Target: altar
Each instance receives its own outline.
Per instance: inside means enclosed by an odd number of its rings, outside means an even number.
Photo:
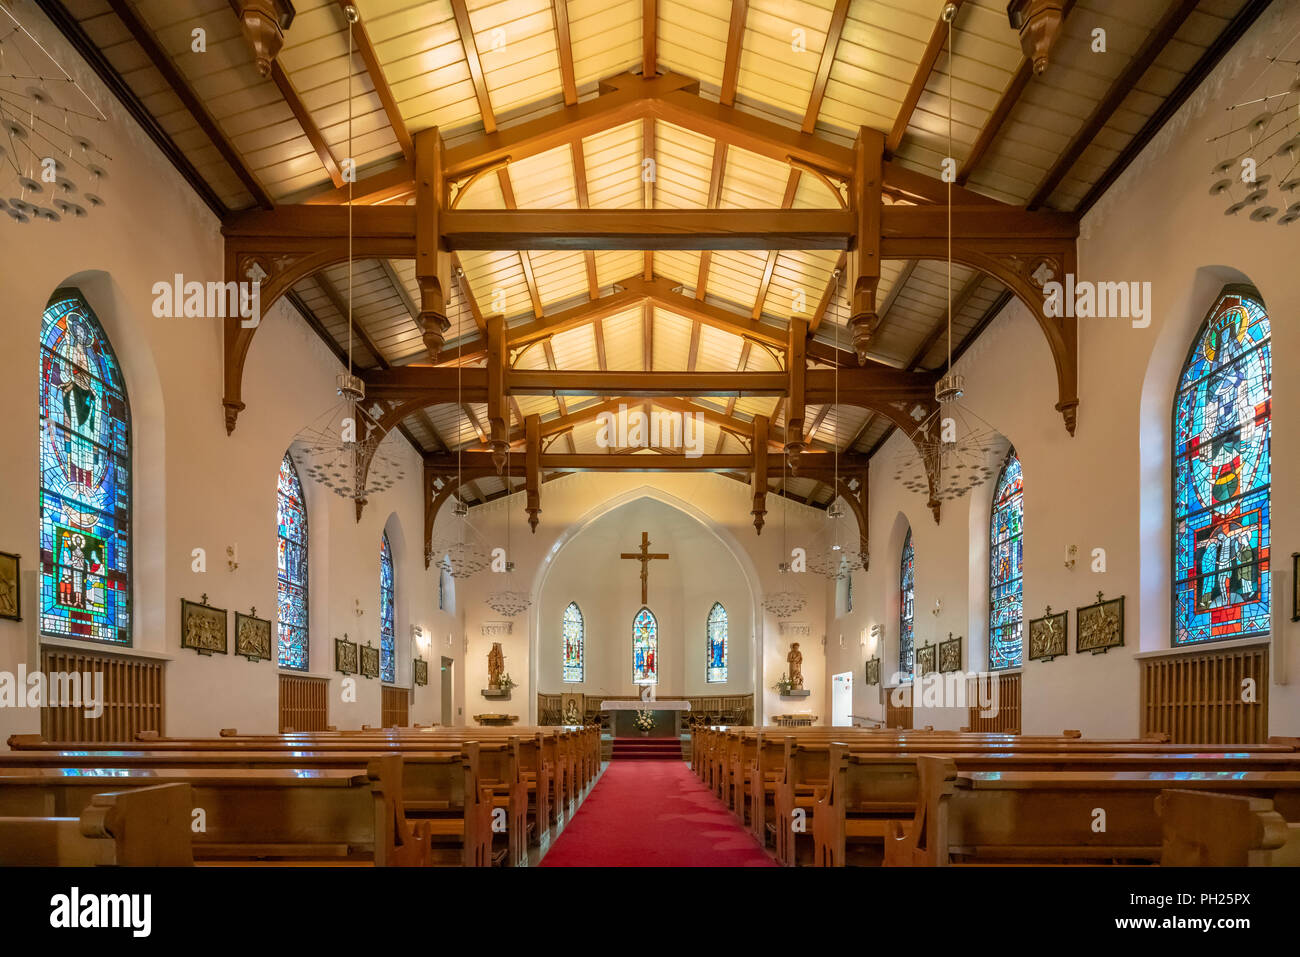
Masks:
[[[649,710],[655,717],[655,727],[647,734],[657,737],[679,737],[681,732],[681,715],[691,709],[690,701],[674,699],[657,700],[602,700],[601,711],[610,712],[612,730],[615,737],[631,737],[641,735],[641,731],[635,725],[636,712]]]

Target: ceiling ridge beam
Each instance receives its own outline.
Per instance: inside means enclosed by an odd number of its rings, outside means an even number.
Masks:
[[[266,209],[275,208],[274,201],[198,97],[184,76],[148,26],[127,0],[108,0],[109,5],[195,121],[258,204]]]
[[[1156,25],[1146,36],[1141,47],[1129,60],[1124,69],[1111,85],[1104,96],[1041,181],[1027,204],[1028,209],[1035,209],[1045,204],[1061,181],[1078,161],[1174,37],[1190,15],[1198,7],[1199,0],[1175,0],[1167,8]]]
[[[939,15],[900,108],[894,124],[886,139],[885,148],[886,157],[896,153],[904,138],[920,98],[925,91],[939,58],[947,45],[952,24],[964,0],[950,0],[950,5],[955,8],[952,18],[945,18],[943,10]]]

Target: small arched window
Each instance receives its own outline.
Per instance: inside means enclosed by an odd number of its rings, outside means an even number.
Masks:
[[[633,681],[638,684],[657,684],[657,620],[649,608],[643,607],[634,618],[633,639]]]
[[[707,639],[706,682],[711,683],[722,683],[728,681],[728,618],[725,609],[721,603],[715,602],[710,610],[707,621]]]
[[[584,623],[582,614],[576,602],[570,602],[563,613],[563,662],[562,681],[569,683],[579,683],[583,681],[585,668]]]

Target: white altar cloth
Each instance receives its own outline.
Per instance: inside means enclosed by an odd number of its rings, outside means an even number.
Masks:
[[[639,711],[643,710],[656,711],[688,711],[692,708],[688,700],[662,699],[629,701],[625,700],[602,700],[601,705],[601,711]]]

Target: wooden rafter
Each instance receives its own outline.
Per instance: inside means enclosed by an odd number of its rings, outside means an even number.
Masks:
[[[946,308],[905,365],[905,369],[916,369],[933,346],[942,336],[947,329],[948,312]],[[954,319],[961,314],[971,299],[987,278],[984,274],[977,271],[970,277],[957,294],[952,303],[951,313]]]
[[[530,259],[526,251],[520,250],[518,254],[523,274],[530,299],[534,316],[539,317],[543,316],[543,309]],[[506,208],[513,211],[518,208],[508,168],[502,167],[497,172],[499,182]]]
[[[465,0],[450,0],[460,40],[463,48],[486,134],[491,134],[497,131],[496,120]]]
[[[643,77],[654,77],[657,72],[657,23],[658,17],[657,0],[642,0],[642,24],[643,28],[641,69]]]
[[[348,323],[349,305],[325,273],[321,270],[313,278],[319,288],[342,318],[344,322]],[[360,342],[374,358],[379,368],[384,369],[390,368],[390,364],[357,317],[353,307],[351,328]]]
[[[947,43],[952,21],[944,19],[942,11],[934,26],[930,37],[901,105],[893,126],[886,139],[886,154],[891,155],[897,151],[905,136],[918,103],[928,84],[934,69]],[[952,5],[959,11],[963,0],[951,0]]]
[[[779,255],[779,250],[770,250],[751,312],[751,317],[757,319],[761,317],[777,259]],[[789,174],[781,205],[782,210],[792,208],[802,173],[797,169],[792,169]]]
[[[555,25],[563,94],[565,104],[571,106],[577,103],[578,99],[573,53],[566,0],[551,0],[553,21]]]
[[[1111,85],[1104,96],[1041,181],[1027,204],[1027,208],[1034,209],[1046,203],[1060,182],[1077,162],[1163,51],[1198,5],[1198,0],[1175,0],[1166,10],[1157,24],[1147,35],[1141,47],[1128,61],[1124,69]]]
[[[828,30],[825,44],[821,54],[810,98],[801,127],[804,133],[811,133],[815,130],[830,73],[832,68],[849,7],[849,0],[836,0]]]
[[[748,10],[748,0],[731,0],[731,10],[728,29],[728,35],[720,93],[720,102],[728,107],[734,105],[737,89],[740,57],[742,49]]]
[[[149,28],[127,0],[108,0],[111,8],[183,105],[229,166],[261,207],[271,209],[275,205],[270,195],[261,184],[220,128],[217,122],[204,106]]]
[[[710,209],[717,209],[719,205],[723,175],[727,158],[727,145],[722,143],[715,143],[710,178],[709,190],[705,206]],[[702,300],[706,297],[712,250],[703,250],[700,255],[695,292],[695,299]],[[736,0],[736,2],[744,4],[746,0]]]
[[[590,208],[584,149],[580,137],[573,142],[571,152],[574,171],[575,187],[579,209]],[[601,296],[594,250],[585,250],[584,255],[589,299],[594,300]],[[555,0],[556,3],[564,3],[566,0]]]
[[[363,20],[359,18],[351,24],[351,32],[375,92],[379,99],[387,119],[407,163],[414,163],[414,143],[380,62],[376,50]],[[346,12],[348,6],[359,11],[359,0],[337,0],[339,7]]]

